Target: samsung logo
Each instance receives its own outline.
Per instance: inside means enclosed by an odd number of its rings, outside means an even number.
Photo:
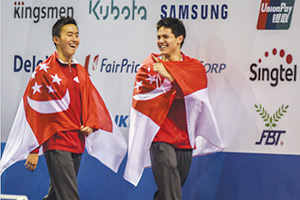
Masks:
[[[161,6],[161,13],[160,17],[162,18],[171,17],[182,19],[187,19],[198,20],[196,19],[206,20],[210,19],[213,20],[217,20],[219,19],[224,20],[228,18],[228,5],[226,4],[201,5],[196,4],[192,5],[167,5],[165,4]]]

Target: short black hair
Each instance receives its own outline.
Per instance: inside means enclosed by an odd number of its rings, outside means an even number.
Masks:
[[[185,37],[186,37],[186,31],[184,25],[182,21],[176,18],[168,17],[167,18],[163,18],[157,22],[156,26],[157,30],[157,31],[162,27],[170,28],[171,29],[173,34],[174,34],[176,38],[181,35],[183,36],[183,40],[181,44],[181,46],[183,45]]]
[[[57,20],[55,24],[53,25],[52,30],[52,37],[56,36],[60,38],[61,31],[63,26],[70,24],[73,24],[78,28],[77,24],[74,18],[70,17],[65,18],[65,17],[60,18],[62,19]]]

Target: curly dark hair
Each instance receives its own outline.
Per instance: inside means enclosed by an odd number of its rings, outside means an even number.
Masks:
[[[181,44],[181,46],[183,45],[185,37],[186,37],[186,31],[182,21],[176,18],[168,17],[166,18],[164,18],[158,21],[156,25],[157,31],[162,27],[170,28],[171,29],[173,34],[174,34],[176,38],[181,35],[183,36],[183,40]]]

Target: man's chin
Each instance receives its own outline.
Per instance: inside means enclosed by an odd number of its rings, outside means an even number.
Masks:
[[[164,57],[170,57],[170,56],[167,52],[161,51],[160,50],[160,55]]]

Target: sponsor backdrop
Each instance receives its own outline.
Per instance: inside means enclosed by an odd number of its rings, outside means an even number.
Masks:
[[[56,50],[51,38],[51,28],[58,17],[72,16],[78,21],[81,43],[75,56],[80,63],[85,66],[126,139],[128,139],[129,117],[135,73],[145,58],[152,52],[157,53],[155,24],[159,19],[170,16],[182,19],[187,29],[187,35],[182,51],[189,56],[199,59],[204,65],[207,71],[209,96],[217,119],[225,147],[223,152],[193,158],[192,167],[187,181],[183,188],[183,199],[231,199],[298,199],[300,195],[300,169],[300,149],[299,96],[300,80],[298,67],[300,51],[299,42],[300,29],[299,22],[299,5],[293,0],[261,0],[257,1],[211,0],[172,0],[162,1],[130,0],[123,1],[119,0],[30,0],[1,1],[1,142],[3,150],[20,101],[30,76],[39,63]],[[85,200],[98,199],[151,199],[156,189],[150,168],[146,169],[139,184],[136,188],[122,178],[126,161],[124,159],[117,175],[95,159],[85,153],[78,176],[80,197]],[[31,199],[41,199],[47,192],[49,180],[45,161],[42,156],[37,169],[34,173],[27,172],[23,166],[24,162],[18,162],[3,173],[1,179],[1,194],[24,194]]]

